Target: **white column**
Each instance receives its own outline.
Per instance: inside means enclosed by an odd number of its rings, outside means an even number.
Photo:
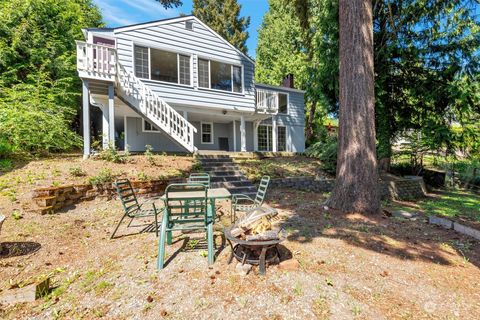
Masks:
[[[233,150],[235,153],[237,149],[236,136],[236,120],[233,120],[233,126],[232,124],[233,128]]]
[[[90,154],[90,125],[89,102],[89,94],[88,83],[85,79],[82,82],[82,94],[83,108],[82,112],[83,116],[83,134],[84,146],[83,159],[87,159]]]
[[[241,152],[246,152],[246,139],[245,120],[243,114],[241,117],[240,131],[241,135]]]
[[[102,109],[102,145],[103,149],[107,149],[109,146],[109,110],[108,106],[102,106],[101,111]]]
[[[253,131],[254,143],[254,151],[258,151],[258,131],[259,121],[255,121],[253,124]]]
[[[273,152],[277,152],[278,150],[277,129],[277,121],[275,116],[272,116],[272,150]]]
[[[109,125],[108,138],[109,142],[114,149],[115,147],[115,126],[114,117],[115,113],[114,106],[114,86],[112,83],[108,88],[108,94],[109,98],[108,105],[108,119]]]

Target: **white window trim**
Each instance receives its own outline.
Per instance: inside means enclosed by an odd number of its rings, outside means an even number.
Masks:
[[[280,110],[279,109],[279,98],[280,94],[284,94],[287,95],[287,112],[285,113],[281,113],[278,111],[279,116],[280,115],[289,115],[290,106],[290,102],[289,93],[281,92],[277,92],[277,110]]]
[[[270,127],[272,127],[272,124],[259,124],[257,128],[257,145],[258,151],[263,152],[272,152],[269,150],[264,150],[260,150],[259,145],[259,138],[258,131],[261,126]],[[269,131],[267,129],[267,149],[268,149],[269,146],[271,150],[272,148],[273,150],[273,145],[272,146],[268,145],[268,133]],[[272,129],[272,136],[271,134],[272,144],[273,144],[273,127]],[[278,140],[278,135],[277,138]],[[277,126],[278,128],[278,125]],[[277,132],[278,134],[278,131]]]
[[[188,52],[167,49],[163,47],[153,46],[136,42],[132,42],[132,57],[133,73],[135,74],[136,67],[135,62],[135,46],[144,47],[148,49],[148,72],[149,76],[148,79],[137,77],[141,80],[149,81],[157,83],[193,88],[193,54]],[[165,81],[155,80],[151,79],[151,49],[154,49],[170,53],[175,53],[177,56],[177,83]],[[180,83],[180,66],[179,57],[180,55],[189,56],[190,58],[190,84],[188,85]]]
[[[200,60],[204,60],[208,61],[208,74],[209,76],[208,87],[201,87],[198,83],[198,88],[202,90],[209,90],[217,92],[221,92],[230,94],[245,95],[244,74],[244,65],[242,64],[228,62],[224,60],[213,59],[202,56],[198,56],[196,61]],[[211,86],[211,61],[214,61],[220,63],[227,64],[231,66],[231,73],[230,71],[231,79],[231,91],[228,91],[216,89],[212,89]],[[242,91],[240,92],[234,92],[233,89],[233,66],[239,67],[241,69],[241,73]],[[199,76],[199,71],[198,64],[197,62],[197,73]]]
[[[289,152],[290,148],[288,138],[289,138],[289,134],[288,125],[277,125],[277,130],[276,134],[277,140],[277,149],[278,147],[278,128],[280,127],[284,127],[285,129],[285,144],[286,150],[283,152]],[[256,135],[257,143],[257,147],[258,151],[263,152],[270,152],[272,151],[260,150],[259,147],[259,141],[258,130],[260,126],[272,127],[272,124],[259,124],[256,130],[257,130]],[[272,129],[272,144],[273,142],[273,127]],[[271,147],[271,149],[273,149],[273,145],[267,147]],[[268,137],[267,139],[267,144],[268,142]]]
[[[201,122],[200,125],[201,136],[200,137],[201,144],[214,144],[214,133],[213,122]],[[211,138],[211,142],[204,142],[203,139],[203,124],[209,124],[211,127],[211,133],[210,131]]]
[[[142,122],[142,132],[145,133],[160,133],[162,132],[158,129],[159,130],[149,130],[145,129],[145,124],[147,120],[143,118],[141,118]],[[153,125],[149,120],[150,125],[153,127],[154,127],[154,123]]]

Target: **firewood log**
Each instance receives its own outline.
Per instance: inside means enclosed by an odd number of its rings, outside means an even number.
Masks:
[[[247,241],[262,241],[275,240],[279,238],[278,236],[279,230],[269,230],[262,233],[254,235],[247,235],[246,238]]]

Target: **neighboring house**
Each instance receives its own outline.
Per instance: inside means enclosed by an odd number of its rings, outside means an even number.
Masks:
[[[101,123],[104,148],[113,143],[121,149],[128,145],[130,151],[144,151],[146,145],[151,145],[154,151],[193,152],[201,150],[250,151],[279,151],[304,152],[304,92],[292,87],[280,87],[254,83],[254,61],[233,46],[193,15],[175,18],[115,28],[91,29],[83,30],[87,42],[77,41],[77,68],[83,83],[83,113],[84,153],[87,157],[91,152],[90,139],[91,123]],[[90,112],[89,104],[98,107],[102,112]],[[293,78],[289,78],[286,83],[293,83]]]

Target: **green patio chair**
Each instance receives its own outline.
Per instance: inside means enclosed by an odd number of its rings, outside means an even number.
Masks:
[[[209,174],[205,173],[191,173],[187,181],[187,183],[198,183],[203,184],[208,187],[210,187],[210,178]]]
[[[267,189],[270,181],[270,176],[262,176],[256,195],[254,199],[246,195],[242,194],[234,194],[232,197],[232,222],[236,222],[236,215],[237,211],[245,212],[252,209],[260,206],[263,204],[266,194]]]
[[[213,263],[214,248],[213,237],[213,213],[209,211],[207,195],[208,188],[205,184],[199,183],[173,184],[167,186],[164,197],[165,206],[163,216],[160,233],[159,242],[157,264],[157,269],[163,269],[164,265],[165,249],[165,242],[172,245],[172,231],[181,230],[200,230],[205,231],[208,245],[208,257],[209,263]]]
[[[113,239],[119,227],[125,218],[127,217],[131,219],[128,225],[129,228],[134,218],[141,218],[150,216],[154,216],[155,220],[155,228],[156,236],[158,236],[158,220],[157,216],[161,211],[157,209],[154,202],[152,200],[148,200],[142,203],[139,203],[129,180],[127,179],[119,179],[113,183],[114,187],[116,188],[117,194],[122,203],[124,214],[120,220],[110,238]],[[145,207],[150,206],[150,209]]]

